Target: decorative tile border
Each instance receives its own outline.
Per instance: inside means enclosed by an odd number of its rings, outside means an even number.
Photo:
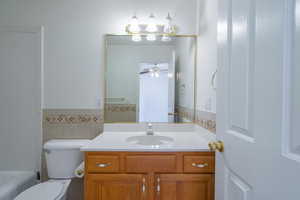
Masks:
[[[195,117],[194,114],[194,110],[192,109],[180,106],[176,106],[176,112],[179,119],[179,122],[185,121],[185,120],[193,122],[202,127],[214,133],[216,132],[216,115],[215,113],[211,113],[209,112],[196,110]]]
[[[204,128],[209,130],[210,131],[214,133],[216,132],[216,115],[215,113],[211,113],[209,112],[196,110],[196,112],[195,123]]]
[[[175,109],[176,114],[177,112],[177,117],[178,117],[180,122],[184,121],[185,120],[193,122],[194,120],[194,110],[186,107],[180,106],[176,106]]]
[[[208,120],[203,119],[199,120],[195,120],[197,121],[195,123],[204,128],[209,130],[210,131],[214,133],[216,133],[216,122],[213,120]]]
[[[86,124],[104,124],[104,114],[103,110],[89,109],[47,109],[43,111],[43,121],[45,125],[51,125],[68,124],[72,125],[79,124],[83,125]],[[212,132],[216,133],[216,114],[208,112],[196,110],[196,115],[194,118],[194,110],[192,109],[180,106],[176,106],[175,112],[176,112],[180,122],[184,121],[184,120],[193,122],[206,129]],[[105,109],[109,112],[136,112],[136,104],[107,104]]]
[[[136,112],[137,108],[136,110],[136,104],[105,104],[105,111],[110,112]]]
[[[103,111],[101,110],[83,110],[85,109],[80,110],[76,109],[77,110],[73,109],[68,110],[64,109],[58,110],[60,109],[52,109],[54,110],[48,109],[50,110],[44,110],[43,116],[44,122],[44,123],[49,124],[99,124],[103,123]]]

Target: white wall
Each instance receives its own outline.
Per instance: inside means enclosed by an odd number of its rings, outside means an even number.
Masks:
[[[130,17],[131,17],[135,10],[140,18],[147,17],[150,12],[154,12],[158,18],[163,19],[169,11],[174,16],[174,21],[179,27],[179,33],[188,34],[192,34],[196,32],[196,0],[97,0],[90,0],[88,1],[77,0],[0,0],[0,25],[45,26],[45,51],[44,104],[44,108],[98,108],[99,104],[98,99],[102,98],[103,86],[104,46],[104,40],[103,35],[107,33],[121,33],[124,29],[124,24],[128,23]]]
[[[198,0],[198,20],[197,24],[198,34],[199,35],[198,40],[197,73],[197,109],[199,110],[211,112],[216,112],[216,92],[211,86],[211,78],[213,74],[217,68],[217,20],[218,0]]]

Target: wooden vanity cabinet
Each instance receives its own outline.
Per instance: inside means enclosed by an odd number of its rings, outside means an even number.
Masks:
[[[214,200],[214,184],[215,156],[213,152],[165,152],[161,153],[149,152],[86,152],[85,157],[85,200]]]
[[[147,200],[146,187],[146,179],[144,175],[140,174],[88,174],[86,178],[88,180],[85,182],[86,186],[86,199],[97,200]]]
[[[207,174],[161,174],[157,176],[158,182],[156,195],[155,199],[160,200],[213,200],[213,180],[214,176]]]

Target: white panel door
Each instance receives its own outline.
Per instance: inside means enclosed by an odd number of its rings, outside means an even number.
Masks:
[[[216,200],[296,200],[300,199],[300,116],[300,0],[219,0],[218,38],[218,65],[217,128],[217,138],[225,143],[225,149],[223,153],[217,153],[216,184]]]
[[[42,31],[40,27],[36,29],[4,27],[0,27],[0,170],[40,170],[42,144],[41,115],[41,88],[42,44]]]

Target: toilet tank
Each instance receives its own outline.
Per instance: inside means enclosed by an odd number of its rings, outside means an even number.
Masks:
[[[63,139],[59,140],[50,140],[44,144],[44,150],[45,154],[48,177],[51,179],[69,179],[75,177],[74,171],[79,165],[83,160],[83,154],[80,150],[80,147],[90,141],[88,140],[68,140]]]

